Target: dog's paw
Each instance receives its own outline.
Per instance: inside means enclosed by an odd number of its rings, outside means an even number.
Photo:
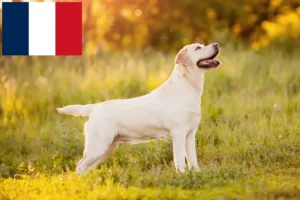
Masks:
[[[201,170],[200,171],[199,167],[191,169],[194,170],[196,172],[200,172]]]
[[[77,165],[76,169],[76,173],[79,175],[81,175],[85,173],[86,169],[87,168],[83,166],[79,164],[80,165]]]
[[[199,167],[192,167],[188,170],[195,172],[200,172],[201,170],[200,171]]]
[[[178,173],[185,173],[185,169],[181,169],[177,168],[176,171]]]

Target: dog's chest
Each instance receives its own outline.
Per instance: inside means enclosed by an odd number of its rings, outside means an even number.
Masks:
[[[168,109],[164,118],[165,123],[166,127],[170,128],[171,129],[174,127],[179,127],[188,130],[193,130],[198,127],[201,119],[201,110],[199,104],[194,102],[189,102],[189,104],[181,104],[179,103],[171,108],[173,109]]]
[[[199,112],[191,112],[190,114],[189,112],[188,123],[192,130],[193,130],[199,126],[201,119],[201,113]]]

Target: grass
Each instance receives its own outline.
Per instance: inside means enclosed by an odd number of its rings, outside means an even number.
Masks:
[[[83,124],[86,118],[57,115],[55,108],[64,105],[78,103],[92,103],[109,99],[135,97],[149,92],[167,79],[172,70],[175,54],[149,53],[117,53],[95,57],[88,57],[83,60],[79,58],[39,57],[0,58],[0,147],[0,199],[219,199],[300,199],[300,70],[299,66],[300,58],[295,54],[287,54],[274,49],[269,49],[256,53],[250,50],[236,49],[229,46],[224,48],[219,57],[223,62],[223,66],[206,74],[205,89],[202,99],[202,120],[197,135],[197,152],[201,173],[188,172],[184,174],[177,174],[173,166],[172,145],[170,141],[157,141],[136,145],[122,144],[106,162],[97,169],[81,177],[74,173],[76,162],[81,158],[83,149]]]

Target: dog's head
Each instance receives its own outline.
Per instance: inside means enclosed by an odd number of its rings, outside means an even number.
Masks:
[[[215,58],[218,54],[220,51],[220,47],[218,43],[208,44],[210,45],[205,46],[201,44],[195,43],[196,44],[191,44],[184,47],[180,50],[176,56],[175,60],[176,64],[179,64],[187,68],[191,68],[194,70],[205,70],[212,69],[216,68],[221,65],[221,62]]]

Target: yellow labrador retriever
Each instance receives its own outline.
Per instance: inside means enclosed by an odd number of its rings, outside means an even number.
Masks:
[[[201,96],[203,91],[204,73],[210,69],[216,68],[222,63],[214,58],[220,53],[220,46],[216,43],[205,46],[200,44],[195,43],[186,46],[181,49],[176,56],[175,61],[175,66],[170,78],[159,87],[148,94],[136,98],[105,101],[101,103],[84,105],[70,105],[56,110],[60,113],[78,116],[89,116],[89,120],[85,124],[84,130],[85,136],[85,147],[83,157],[78,163],[76,169],[78,174],[84,173],[88,168],[92,169],[105,161],[107,157],[111,155],[120,142],[126,142],[135,143],[149,141],[155,139],[172,139],[174,160],[177,171],[184,172],[185,168],[185,155],[187,159],[189,168],[199,171],[195,145],[195,135],[201,119]]]

